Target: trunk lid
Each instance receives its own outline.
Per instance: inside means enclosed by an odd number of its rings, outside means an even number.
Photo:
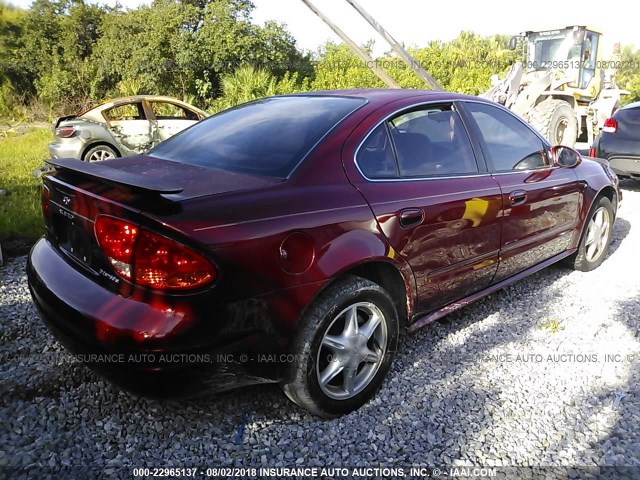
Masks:
[[[266,187],[280,183],[282,179],[255,176],[177,162],[143,155],[113,159],[99,165],[127,174],[127,178],[144,177],[138,181],[142,186],[159,182],[170,185],[181,191],[171,192],[162,192],[166,198],[172,201],[182,201],[204,196],[228,193],[240,190],[248,190]],[[106,171],[100,171],[97,177],[107,178]],[[122,179],[124,186],[128,179]],[[97,164],[86,164],[93,166]]]
[[[99,247],[94,231],[95,219],[100,214],[109,215],[131,222],[153,231],[170,236],[175,236],[176,232],[142,212],[154,210],[168,214],[180,212],[180,202],[198,197],[266,187],[279,183],[280,179],[252,176],[174,162],[146,156],[138,156],[93,163],[70,159],[52,159],[46,161],[56,170],[43,177],[46,190],[43,197],[48,240],[88,275],[106,288],[125,296],[130,295],[133,287],[131,283],[117,275],[112,266]]]

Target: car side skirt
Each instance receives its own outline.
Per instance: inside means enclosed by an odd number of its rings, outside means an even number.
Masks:
[[[490,286],[489,287],[439,309],[425,316],[420,317],[408,327],[408,332],[413,332],[429,324],[482,298],[545,268],[566,258],[575,253],[577,249],[574,248],[561,253],[515,275]]]

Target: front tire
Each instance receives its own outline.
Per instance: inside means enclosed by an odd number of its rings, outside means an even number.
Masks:
[[[282,386],[285,393],[292,401],[314,414],[326,418],[336,417],[356,410],[370,399],[381,385],[390,367],[397,348],[398,330],[398,317],[393,301],[387,292],[377,284],[359,277],[349,276],[328,288],[307,310],[300,322],[292,350],[296,360],[290,367]]]
[[[571,266],[576,270],[585,272],[593,270],[599,267],[603,262],[609,249],[612,238],[613,225],[615,214],[611,201],[605,197],[600,197],[594,204],[587,219],[579,246],[578,250],[574,256],[569,258]]]

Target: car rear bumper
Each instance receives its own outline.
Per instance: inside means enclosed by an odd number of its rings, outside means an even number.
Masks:
[[[48,144],[49,153],[51,158],[72,158],[81,159],[82,151],[85,144],[81,142],[78,141],[74,142],[67,142],[63,143],[55,142]]]
[[[640,177],[640,156],[612,156],[608,158],[611,169],[618,175],[625,176]]]
[[[199,338],[197,342],[186,343],[156,342],[150,346],[133,341],[122,320],[131,315],[152,317],[166,314],[164,307],[145,304],[117,295],[94,282],[71,265],[64,255],[43,238],[31,250],[27,266],[27,272],[30,292],[41,317],[57,339],[81,361],[116,384],[139,395],[161,398],[189,397],[206,392],[226,390],[249,384],[275,382],[281,379],[287,356],[281,336],[251,328],[242,330],[231,325],[222,327],[211,339]],[[105,326],[105,305],[109,305],[109,310],[117,313],[120,325],[113,321]],[[232,320],[246,326],[250,324],[236,315]],[[129,337],[129,341],[100,340],[100,336],[111,339]],[[207,322],[218,321],[207,311]],[[247,315],[257,316],[255,310],[246,308]],[[197,312],[190,324],[198,325]]]

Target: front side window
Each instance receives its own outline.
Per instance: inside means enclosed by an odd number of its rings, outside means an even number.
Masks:
[[[403,113],[377,127],[367,138],[358,152],[357,162],[366,177],[371,179],[396,178],[417,178],[456,175],[475,174],[479,172],[470,141],[459,116],[450,104],[443,106],[431,106]]]
[[[150,104],[152,110],[157,120],[198,120],[198,115],[195,113],[181,106],[172,103],[152,101]]]
[[[495,172],[506,172],[516,170],[525,170],[541,168],[549,166],[549,162],[544,145],[541,139],[536,135],[521,121],[509,113],[495,106],[479,103],[468,103],[464,106],[469,111],[481,134],[483,147],[490,171]]]

